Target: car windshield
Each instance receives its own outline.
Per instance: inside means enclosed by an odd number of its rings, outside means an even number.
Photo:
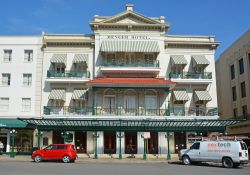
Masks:
[[[243,150],[247,150],[247,146],[244,142],[240,142],[241,148]]]

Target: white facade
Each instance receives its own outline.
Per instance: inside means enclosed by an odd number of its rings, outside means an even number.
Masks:
[[[134,11],[131,5],[126,7],[126,11],[111,17],[96,15],[90,25],[93,31],[92,35],[68,34],[45,34],[41,37],[25,37],[23,42],[17,37],[13,37],[12,44],[0,38],[1,49],[13,49],[13,59],[11,63],[1,63],[0,68],[1,73],[7,73],[11,70],[11,87],[1,87],[0,97],[10,97],[10,106],[15,106],[12,111],[0,112],[0,116],[36,116],[48,118],[121,118],[132,119],[145,118],[192,119],[196,118],[213,119],[218,119],[217,107],[216,80],[214,58],[214,52],[219,43],[215,41],[213,36],[193,36],[171,35],[166,34],[169,27],[164,17],[146,17]],[[119,140],[115,131],[111,133],[98,131],[98,153],[112,152],[117,153],[119,146]],[[142,154],[144,145],[142,136],[143,132],[126,133],[122,131],[122,153],[126,153],[131,148],[126,145],[130,144],[132,150],[136,150],[136,154]],[[73,133],[74,141],[80,152],[93,153],[94,149],[93,133],[91,131],[81,132],[77,137],[77,132],[69,131]],[[166,154],[166,133],[162,132],[151,133],[154,139],[148,141],[148,152],[152,148],[151,153]],[[96,80],[105,81],[120,77],[119,81],[124,81],[136,80],[165,82],[167,84],[150,84],[137,87],[132,83],[122,88],[118,81],[111,85],[99,84],[95,87],[92,83]],[[170,141],[171,145],[170,149],[173,153],[188,142],[188,133],[173,133]],[[20,99],[26,97],[31,98],[31,112],[20,112],[21,103]],[[59,132],[52,131],[46,133],[43,137],[48,137],[48,144],[61,141]],[[33,49],[33,63],[24,63],[23,58],[16,55],[23,55],[24,49]],[[22,73],[32,73],[32,85],[28,88],[22,86]],[[184,143],[176,143],[175,138],[180,137]],[[15,44],[22,42],[21,46]],[[6,35],[6,40],[11,41]],[[35,139],[34,145],[38,144]],[[42,139],[40,144],[44,144]],[[165,113],[168,109],[169,114]]]

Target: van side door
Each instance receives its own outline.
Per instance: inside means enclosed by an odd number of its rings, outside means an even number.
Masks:
[[[191,146],[189,151],[188,154],[189,157],[191,161],[200,161],[200,142],[197,142],[195,143]]]

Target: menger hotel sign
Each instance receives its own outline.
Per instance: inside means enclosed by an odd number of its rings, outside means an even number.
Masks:
[[[130,40],[128,39],[135,40],[146,40],[151,39],[147,36],[139,35],[109,35],[108,34],[107,39],[121,39]]]

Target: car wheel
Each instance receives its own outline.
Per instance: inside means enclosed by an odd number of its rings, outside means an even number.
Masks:
[[[65,155],[67,156],[63,156],[62,161],[65,163],[69,163],[71,161],[69,156]]]
[[[191,163],[190,158],[187,156],[183,156],[182,160],[183,164],[188,165],[192,164]]]
[[[37,155],[36,155],[34,159],[35,162],[41,162],[42,160],[41,156]]]
[[[224,158],[223,157],[222,163],[225,168],[232,168],[234,164],[233,163],[232,159],[230,158],[226,158],[228,157]]]

